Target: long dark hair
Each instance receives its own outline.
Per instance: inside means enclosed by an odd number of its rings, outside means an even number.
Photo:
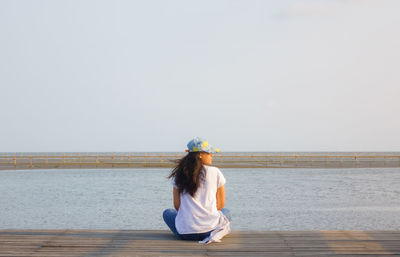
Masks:
[[[200,158],[200,152],[189,152],[187,155],[177,161],[177,165],[172,171],[168,178],[172,178],[175,179],[175,185],[177,186],[180,193],[184,192],[188,193],[193,197],[197,190],[204,175],[202,171],[203,169],[203,165]]]

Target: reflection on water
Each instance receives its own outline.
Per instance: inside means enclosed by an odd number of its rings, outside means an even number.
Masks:
[[[388,168],[382,169],[372,168],[370,169],[222,169],[226,177],[227,208],[231,210],[233,221],[232,228],[236,230],[334,230],[338,229],[365,230],[400,230],[400,168]],[[172,208],[172,186],[166,178],[169,169],[115,169],[113,170],[52,170],[0,171],[0,229],[50,229],[73,228],[108,229],[167,229],[162,220],[161,213],[166,208]]]

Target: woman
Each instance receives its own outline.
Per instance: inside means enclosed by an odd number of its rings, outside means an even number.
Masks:
[[[225,178],[218,168],[210,166],[212,162],[213,153],[221,151],[209,145],[207,141],[196,137],[188,143],[188,154],[178,161],[177,165],[172,171],[168,178],[172,178],[173,190],[173,200],[175,209],[168,209],[164,211],[163,216],[165,222],[177,238],[185,240],[204,240],[200,243],[220,242],[222,237],[230,232],[230,217],[229,210],[224,208],[225,202]]]

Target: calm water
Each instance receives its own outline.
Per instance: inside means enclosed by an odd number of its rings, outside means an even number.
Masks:
[[[340,229],[363,230],[400,230],[400,168],[372,169],[222,169],[226,178],[227,202],[226,207],[231,210],[233,221],[232,228],[236,230],[335,230]],[[0,229],[50,229],[73,228],[104,229],[167,229],[162,220],[161,213],[166,208],[172,208],[172,186],[166,178],[170,169],[125,169],[123,170],[48,170],[0,171]]]

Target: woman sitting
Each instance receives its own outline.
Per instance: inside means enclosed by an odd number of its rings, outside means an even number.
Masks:
[[[188,143],[188,154],[178,161],[177,165],[172,171],[168,178],[172,178],[173,190],[173,200],[175,209],[168,209],[164,211],[163,216],[165,222],[177,238],[185,240],[201,240],[201,243],[220,242],[221,238],[230,232],[230,214],[228,209],[224,208],[225,202],[225,178],[222,173],[218,168],[211,166],[213,153],[220,151],[209,145],[207,141],[199,138],[195,138]]]

